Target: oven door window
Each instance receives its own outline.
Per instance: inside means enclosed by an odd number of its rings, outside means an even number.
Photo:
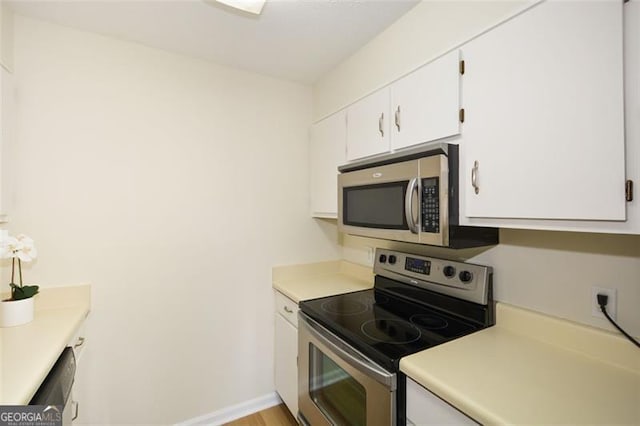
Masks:
[[[351,425],[355,426],[366,425],[366,393],[364,387],[333,361],[312,344],[310,344],[309,383],[309,393],[312,400],[324,415],[334,424]]]
[[[401,181],[381,184],[349,187],[343,187],[343,221],[344,225],[373,228],[408,230],[405,212],[405,196],[409,181]]]

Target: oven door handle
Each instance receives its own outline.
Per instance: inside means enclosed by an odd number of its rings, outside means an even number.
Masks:
[[[325,345],[343,360],[354,368],[358,370],[382,384],[388,387],[392,391],[396,389],[396,374],[389,372],[371,361],[361,353],[352,348],[338,337],[326,329],[309,317],[301,312],[299,312],[299,319],[303,321],[299,325],[313,337]]]
[[[419,178],[414,177],[409,182],[405,196],[405,215],[408,227],[410,231],[414,234],[419,234],[419,224],[414,220],[413,209],[413,193],[417,191],[419,196]]]

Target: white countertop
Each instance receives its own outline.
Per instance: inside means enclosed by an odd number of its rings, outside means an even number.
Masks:
[[[30,323],[20,326],[0,329],[0,405],[22,405],[28,403],[67,344],[73,337],[88,315],[90,307],[90,285],[42,289],[40,294],[36,296],[36,308],[34,320]]]
[[[343,261],[333,261],[309,264],[274,267],[272,279],[274,288],[295,302],[316,298],[372,288],[374,276],[370,268]]]
[[[618,335],[601,330],[502,304],[497,304],[497,324],[493,327],[429,349],[402,359],[400,365],[402,371],[417,382],[480,423],[491,424],[640,424],[640,350]]]

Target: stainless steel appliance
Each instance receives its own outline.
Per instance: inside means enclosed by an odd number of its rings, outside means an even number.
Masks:
[[[355,163],[340,167],[338,179],[338,225],[341,232],[354,235],[456,248],[462,248],[498,244],[498,230],[494,228],[459,226],[458,155],[458,146],[439,142],[418,152],[378,160]]]
[[[330,425],[401,425],[405,423],[406,399],[406,378],[399,370],[400,358],[494,325],[494,304],[492,298],[492,271],[490,267],[403,253],[377,248],[374,269],[376,275],[373,289],[299,302],[299,422],[313,426]]]
[[[63,426],[71,425],[73,420],[77,419],[78,411],[78,407],[75,403],[75,413],[71,413],[73,408],[72,393],[76,370],[76,360],[73,348],[66,347],[30,401],[29,405],[49,406],[44,410],[55,410],[48,414],[51,419],[58,419]]]

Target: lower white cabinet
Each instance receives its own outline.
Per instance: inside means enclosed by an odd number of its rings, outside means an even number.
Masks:
[[[297,304],[278,292],[276,292],[275,338],[275,383],[276,391],[289,409],[295,418],[297,415],[298,409],[297,356],[298,348],[297,325],[297,314],[298,308]]]
[[[460,425],[478,425],[478,423],[432,393],[411,379],[407,377],[407,389],[406,412],[408,425]]]

